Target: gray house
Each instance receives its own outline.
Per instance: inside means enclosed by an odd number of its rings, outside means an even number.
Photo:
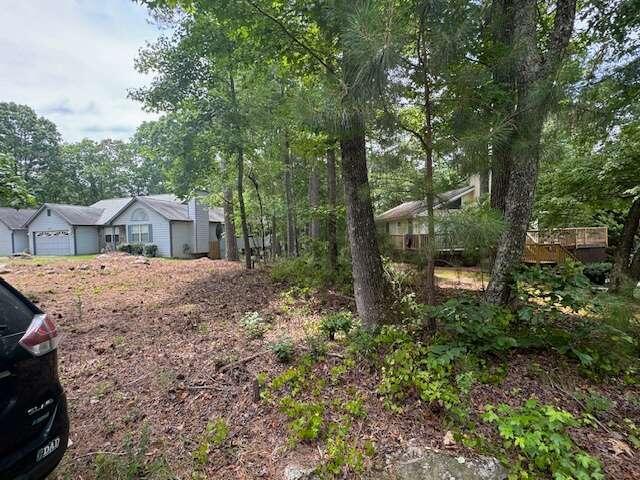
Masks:
[[[184,258],[209,253],[211,241],[218,241],[222,231],[223,218],[221,209],[207,207],[196,198],[183,203],[172,195],[154,195],[102,200],[90,206],[80,206],[45,203],[25,223],[28,233],[29,250],[35,255],[74,255],[91,254],[115,249],[121,243],[157,244],[159,256]]]
[[[28,233],[24,225],[29,218],[35,213],[35,210],[29,209],[18,210],[11,208],[0,208],[0,256],[9,256],[29,250]]]

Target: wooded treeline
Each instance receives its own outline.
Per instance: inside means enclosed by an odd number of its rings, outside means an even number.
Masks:
[[[224,206],[227,238],[271,238],[271,255],[313,255],[325,259],[330,272],[336,273],[340,263],[350,262],[358,311],[365,325],[379,325],[391,316],[374,213],[411,199],[427,199],[429,232],[434,233],[434,194],[457,186],[465,175],[478,172],[493,179],[489,204],[503,219],[504,228],[491,250],[493,270],[486,300],[501,304],[510,301],[511,274],[522,256],[527,228],[534,219],[540,226],[609,225],[618,248],[612,284],[615,290],[628,278],[640,276],[640,255],[637,238],[640,213],[640,124],[638,120],[638,82],[640,75],[637,2],[498,0],[487,1],[391,0],[267,1],[146,0],[156,19],[171,26],[169,33],[140,51],[136,68],[153,76],[150,86],[129,92],[148,109],[162,113],[160,120],[142,125],[130,143],[103,141],[61,146],[56,129],[40,118],[43,139],[36,152],[24,153],[20,144],[4,144],[1,150],[14,158],[15,172],[37,199],[76,201],[133,193],[152,193],[166,189],[184,197],[195,191],[210,191],[212,204]],[[435,245],[431,240],[426,249],[425,289],[427,302],[433,302]],[[228,259],[238,259],[237,247],[229,241]],[[44,167],[43,158],[55,158],[56,168]]]

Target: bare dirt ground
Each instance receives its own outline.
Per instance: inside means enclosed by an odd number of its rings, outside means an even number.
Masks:
[[[205,259],[189,261],[151,259],[149,265],[135,263],[135,257],[113,256],[79,260],[62,260],[38,265],[38,261],[12,263],[7,279],[55,317],[65,336],[60,349],[60,375],[69,399],[72,444],[53,479],[96,479],[96,458],[101,453],[118,458],[125,456],[129,439],[137,442],[147,428],[150,442],[143,459],[147,462],[162,460],[166,473],[156,478],[190,479],[196,470],[211,479],[281,479],[286,464],[313,465],[323,458],[322,443],[303,444],[293,447],[287,442],[288,420],[277,408],[256,398],[256,376],[265,373],[271,377],[287,369],[267,351],[269,343],[286,334],[301,344],[306,331],[329,309],[349,307],[343,298],[328,297],[292,299],[284,286],[273,285],[265,271],[245,272],[240,264]],[[401,450],[414,443],[469,454],[461,445],[444,442],[448,428],[440,413],[410,402],[402,414],[389,412],[376,392],[379,379],[366,365],[356,365],[332,392],[332,396],[348,400],[356,391],[367,407],[367,415],[353,427],[359,439],[373,441],[377,454],[366,466],[377,470],[386,455]],[[478,385],[471,394],[473,408],[479,413],[486,403],[511,402],[532,395],[577,413],[581,406],[566,393],[592,387],[563,361],[545,356],[513,354],[506,360],[507,374],[502,385]],[[580,446],[600,458],[610,479],[640,479],[640,460],[636,450],[620,449],[623,436],[606,428],[581,430],[574,436]],[[222,418],[230,430],[223,447],[212,449],[205,467],[195,465],[193,457],[207,423]],[[599,390],[620,401],[612,414],[633,418],[640,424],[640,408],[621,386],[604,386]],[[250,340],[239,322],[244,313],[257,311],[273,325],[263,339]],[[326,374],[341,358],[330,357],[313,368]],[[233,363],[252,355],[261,354],[245,363]]]

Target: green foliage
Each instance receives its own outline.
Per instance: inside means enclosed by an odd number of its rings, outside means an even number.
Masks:
[[[353,315],[348,311],[340,311],[342,312],[332,313],[322,318],[320,325],[320,331],[324,333],[331,340],[335,339],[336,333],[341,332],[348,335],[353,325]]]
[[[270,345],[272,351],[278,360],[278,361],[282,363],[286,363],[290,362],[294,355],[295,351],[293,341],[287,337],[283,337],[278,340]]]
[[[14,158],[8,154],[0,153],[0,206],[6,206],[18,208],[34,204],[35,200],[29,192],[29,187],[23,177],[16,173],[16,163]]]
[[[221,447],[225,442],[229,435],[229,427],[223,418],[216,418],[213,422],[208,422],[203,433],[201,435],[197,447],[192,453],[192,458],[198,466],[205,466],[208,462],[212,449]]]
[[[143,255],[145,251],[145,245],[140,243],[124,243],[117,246],[118,251],[127,253],[131,255]],[[157,251],[157,246],[156,249]]]
[[[554,268],[546,268],[538,266],[532,267],[523,267],[512,275],[519,300],[525,303],[534,304],[537,314],[551,315],[564,313],[564,309],[569,309],[574,312],[578,312],[587,306],[592,297],[591,284],[583,272],[582,264],[568,261]],[[531,320],[525,316],[534,314],[532,308],[519,310],[522,319]]]
[[[512,478],[537,478],[541,474],[551,474],[555,480],[586,479],[604,479],[600,462],[581,450],[576,446],[567,432],[568,428],[579,426],[572,414],[549,405],[541,405],[536,399],[529,399],[521,408],[513,408],[503,403],[497,407],[488,404],[482,417],[485,421],[496,425],[499,434],[507,451],[515,451],[518,455],[519,461],[512,470]]]
[[[388,338],[394,338],[389,345],[390,351],[385,355],[381,371],[382,378],[378,390],[388,398],[387,405],[395,410],[402,410],[398,402],[414,394],[427,404],[440,406],[456,417],[462,417],[466,415],[463,398],[468,393],[473,382],[473,373],[456,370],[456,363],[467,354],[465,347],[443,344],[424,344],[394,327],[384,327],[380,335]]]
[[[575,397],[582,403],[585,412],[596,417],[608,412],[615,406],[615,403],[607,397],[594,390],[589,390],[586,392],[578,392]]]
[[[323,403],[317,402],[304,402],[296,400],[289,396],[285,396],[281,401],[281,409],[291,420],[289,425],[291,434],[290,441],[294,443],[314,440],[319,437],[324,425],[324,421],[325,407]]]
[[[295,258],[284,259],[277,262],[271,269],[271,278],[276,282],[283,283],[302,288],[311,288],[318,289],[333,285],[339,290],[346,293],[351,292],[352,286],[351,270],[349,265],[342,261],[338,266],[338,271],[335,276],[329,269],[325,258],[310,254]]]
[[[584,266],[583,272],[586,277],[593,283],[597,285],[605,285],[606,281],[608,278],[612,268],[612,264],[608,262],[600,262],[598,263],[591,263]]]
[[[629,379],[638,374],[637,360],[640,353],[637,339],[638,325],[628,300],[623,300],[606,293],[594,295],[589,281],[583,274],[580,265],[569,262],[554,269],[524,268],[515,276],[518,298],[524,304],[519,308],[520,332],[514,332],[521,347],[551,348],[580,362],[583,373],[593,377],[597,377],[625,374]]]
[[[141,432],[138,442],[136,443],[131,434],[127,434],[123,447],[124,455],[115,455],[108,453],[98,453],[94,460],[94,471],[96,480],[136,480],[142,478],[153,480],[171,480],[174,476],[165,460],[161,458],[154,459],[147,455],[149,449],[150,435],[150,427],[145,424]]]
[[[435,309],[433,315],[443,324],[444,330],[452,336],[452,341],[478,353],[484,353],[488,352],[497,353],[517,346],[517,340],[509,333],[513,319],[513,315],[510,311],[503,307],[482,303],[469,299],[452,299]]]
[[[158,253],[158,246],[154,244],[145,244],[143,249],[143,253],[145,257],[157,257]]]
[[[241,323],[248,335],[252,339],[257,339],[262,338],[268,329],[268,325],[258,312],[249,312],[244,315],[241,320]]]

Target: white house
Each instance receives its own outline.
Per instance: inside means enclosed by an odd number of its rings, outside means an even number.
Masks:
[[[18,210],[11,208],[0,208],[0,256],[8,256],[23,252],[29,249],[28,235],[27,230],[24,226],[26,222],[35,212],[35,210],[29,209]]]
[[[427,207],[425,199],[405,202],[384,212],[375,218],[376,223],[384,228],[389,237],[394,248],[403,250],[420,248],[426,242],[427,228]],[[477,204],[482,195],[490,194],[491,183],[489,175],[488,185],[482,186],[480,175],[476,174],[470,177],[468,183],[450,191],[435,195],[434,202],[434,211],[436,215],[443,215],[452,210],[458,210],[470,205]]]
[[[159,256],[185,258],[210,252],[210,241],[218,241],[222,232],[223,218],[222,209],[206,207],[196,198],[182,202],[172,195],[143,196],[102,200],[90,206],[81,206],[44,203],[25,223],[28,233],[29,250],[35,255],[74,255],[91,254],[114,249],[121,243],[157,244]]]

